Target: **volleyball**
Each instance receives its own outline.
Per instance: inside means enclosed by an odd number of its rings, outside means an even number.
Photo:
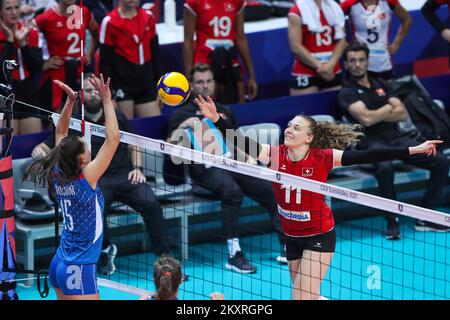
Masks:
[[[189,82],[183,74],[176,72],[170,72],[163,75],[159,80],[157,84],[157,93],[161,99],[164,104],[171,106],[176,106],[181,104],[187,100],[190,93]]]

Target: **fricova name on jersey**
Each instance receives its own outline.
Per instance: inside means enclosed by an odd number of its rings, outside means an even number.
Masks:
[[[286,211],[278,205],[278,213],[285,218],[290,220],[301,221],[309,221],[311,220],[311,216],[309,211]]]
[[[75,189],[73,185],[68,185],[70,186],[65,185],[67,186],[55,186],[56,194],[59,196],[75,196],[76,194]]]

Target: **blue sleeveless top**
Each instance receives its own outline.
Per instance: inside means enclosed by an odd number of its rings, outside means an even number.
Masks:
[[[103,222],[104,200],[103,195],[98,187],[94,190],[82,175],[77,179],[73,180],[64,185],[60,185],[56,179],[54,179],[54,185],[56,193],[56,198],[64,219],[64,228],[61,235],[60,244],[56,253],[60,259],[66,263],[81,264],[88,264],[97,263],[101,253],[103,234]]]

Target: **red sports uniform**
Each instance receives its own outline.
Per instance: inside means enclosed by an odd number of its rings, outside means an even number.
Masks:
[[[101,25],[99,41],[102,46],[107,46],[111,52],[111,55],[102,55],[101,67],[102,72],[111,77],[112,84],[114,89],[121,89],[127,92],[140,92],[149,90],[153,84],[156,84],[155,78],[159,76],[159,70],[155,70],[152,59],[157,59],[152,52],[152,41],[157,39],[155,20],[151,12],[141,9],[137,9],[137,15],[130,19],[121,17],[117,7],[104,18]]]
[[[57,8],[54,7],[47,10],[36,18],[35,22],[39,29],[43,34],[46,40],[50,56],[58,56],[66,61],[81,58],[81,47],[82,31],[86,32],[86,29],[94,18],[90,11],[84,6],[82,11],[83,23],[82,28],[78,29],[76,27],[75,18],[71,17],[67,17],[58,12]],[[65,64],[59,68],[45,71],[43,76],[42,83],[45,83],[48,79],[55,80],[59,80],[67,83],[75,79],[66,79],[66,71]],[[60,107],[62,101],[63,93],[56,85],[52,84],[52,107],[55,109]],[[76,72],[81,76],[81,64]]]
[[[20,81],[30,77],[30,72],[29,67],[24,61],[22,50],[20,49],[19,44],[16,38],[14,38],[14,45],[15,51],[13,57],[10,58],[14,60],[20,65],[20,69],[16,70],[12,70],[11,75],[13,80]],[[38,30],[32,28],[28,35],[28,46],[31,48],[38,48],[40,47]],[[7,37],[3,30],[0,30],[0,51],[4,51],[3,44],[7,41]],[[22,23],[20,21],[17,27],[19,30],[22,26]]]
[[[319,62],[326,62],[330,60],[332,56],[335,44],[335,31],[334,27],[329,25],[322,10],[320,10],[320,15],[321,23],[324,27],[324,30],[320,33],[311,32],[306,25],[302,24],[302,44]],[[292,75],[296,76],[300,75],[317,76],[317,72],[312,68],[302,63],[299,59],[295,59],[292,70]],[[289,12],[289,15],[295,15],[301,17],[301,12],[296,3]],[[337,63],[334,69],[334,73],[337,73],[341,71],[339,63]]]
[[[289,186],[285,186],[279,183],[273,183],[273,189],[277,201],[280,220],[283,232],[288,236],[297,237],[303,237],[326,233],[332,230],[334,226],[334,219],[331,210],[326,204],[324,195],[304,190],[293,189]],[[333,149],[325,149],[311,148],[303,160],[295,162],[289,159],[286,146],[282,145],[278,147],[271,147],[272,162],[270,167],[275,168],[279,171],[304,178],[322,182],[326,182],[328,177],[329,172],[333,167]]]
[[[196,40],[194,52],[194,64],[201,63],[205,63],[210,64],[210,53],[218,46],[230,46],[235,45],[236,39],[236,15],[244,9],[245,5],[244,0],[226,0],[222,1],[212,0],[187,0],[184,6],[196,16]]]

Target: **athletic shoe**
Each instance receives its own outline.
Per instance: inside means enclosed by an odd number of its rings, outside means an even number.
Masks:
[[[286,246],[284,245],[283,244],[282,249],[280,255],[276,257],[276,261],[277,261],[282,264],[287,264],[288,260],[287,262]]]
[[[228,263],[226,263],[225,267],[230,270],[232,270],[239,273],[244,273],[244,274],[257,272],[256,271],[256,269],[248,259],[246,259],[242,251],[238,251],[234,256],[228,259]]]
[[[396,240],[400,239],[400,234],[398,218],[394,218],[396,219],[389,220],[387,227],[386,234],[386,239],[391,240]]]
[[[103,275],[107,276],[111,275],[116,271],[116,267],[114,261],[117,254],[117,248],[115,244],[111,243],[105,250],[102,250],[101,255],[99,261],[99,271],[101,275]]]
[[[415,230],[418,231],[423,232],[427,231],[442,232],[448,232],[450,231],[450,227],[429,222],[420,220],[416,220],[415,226]]]

